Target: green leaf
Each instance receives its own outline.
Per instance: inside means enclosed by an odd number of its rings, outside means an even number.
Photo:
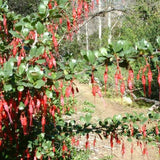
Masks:
[[[87,124],[91,122],[90,121],[92,117],[93,116],[89,113],[85,115],[85,120]]]
[[[45,47],[44,46],[40,46],[36,51],[36,57],[38,57],[44,53]]]
[[[23,27],[22,32],[25,38],[29,33],[29,29],[28,28],[24,28]]]
[[[44,59],[40,59],[36,61],[36,63],[41,64],[45,63],[47,61]]]
[[[89,50],[87,53],[87,55],[89,62],[93,65],[95,62],[96,58],[93,52]]]
[[[107,54],[107,52],[106,48],[100,48],[100,53],[104,56],[108,55]]]
[[[18,109],[20,110],[24,110],[25,106],[23,102],[20,102]]]
[[[30,55],[28,56],[32,57],[35,57],[36,55],[37,47],[35,46],[33,46],[30,51],[29,53]]]
[[[12,85],[10,84],[5,84],[4,86],[4,90],[5,92],[13,90],[12,89]]]
[[[36,153],[36,156],[39,160],[41,158],[41,154],[38,150]]]
[[[18,69],[20,75],[23,74],[24,70],[25,72],[26,66],[24,63],[21,63],[19,67],[19,71]]]
[[[24,90],[24,86],[19,86],[18,85],[17,90],[21,92],[22,91]]]
[[[39,89],[46,84],[45,83],[43,80],[38,80],[35,82],[35,86],[34,87],[38,89]]]
[[[43,0],[43,4],[47,6],[49,1],[50,0]]]
[[[138,130],[139,128],[139,127],[137,124],[133,124],[133,127]]]
[[[15,58],[10,58],[9,61],[8,60],[5,64],[4,62],[4,76],[6,77],[14,75],[13,74],[13,70],[14,66]]]
[[[115,53],[119,53],[122,49],[122,43],[124,42],[120,41],[116,41],[118,42],[113,42],[112,45],[113,49]]]
[[[53,158],[54,156],[54,152],[52,151],[48,154],[49,156],[49,157]]]
[[[46,90],[46,94],[48,98],[52,98],[53,96],[53,95],[52,91]]]
[[[21,38],[19,39],[23,38],[17,33],[17,31],[10,30],[9,32],[14,36],[12,37]]]
[[[41,3],[39,6],[38,10],[40,14],[45,14],[46,10],[46,8],[45,4]]]
[[[159,46],[160,46],[160,36],[158,36],[156,40]]]
[[[0,7],[2,4],[2,0],[0,0]]]
[[[44,32],[44,26],[41,22],[37,22],[36,27],[38,35],[39,34],[45,33]]]
[[[49,40],[50,40],[50,36],[49,32],[44,32],[42,39],[42,42],[45,43]]]
[[[141,121],[141,124],[145,124],[148,120],[145,116]]]

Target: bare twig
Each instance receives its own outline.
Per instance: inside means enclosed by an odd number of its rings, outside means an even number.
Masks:
[[[100,16],[106,13],[112,12],[115,11],[126,12],[126,10],[122,9],[120,9],[112,8],[108,10],[108,8],[105,8],[93,14],[90,14],[88,19],[83,22],[83,23],[79,25],[80,26],[72,31],[72,32],[76,32],[82,28],[82,27],[88,23],[93,19],[98,16]],[[64,34],[58,42],[59,45],[61,42],[64,38],[68,32],[64,33]]]

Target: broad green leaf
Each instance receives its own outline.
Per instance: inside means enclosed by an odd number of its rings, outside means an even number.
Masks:
[[[107,54],[107,52],[106,48],[100,48],[100,53],[104,56],[108,55]]]
[[[145,117],[141,120],[141,124],[145,124],[148,120],[149,119]]]
[[[46,94],[48,98],[52,98],[53,96],[53,95],[52,91],[48,90],[46,90]]]
[[[39,34],[45,33],[44,32],[44,26],[41,22],[37,22],[36,27],[38,35]]]
[[[20,110],[24,110],[25,106],[23,102],[20,102],[18,109]]]
[[[90,63],[93,64],[95,63],[96,58],[93,52],[89,50],[87,53],[87,56]]]
[[[158,36],[156,40],[159,46],[160,46],[160,36]]]
[[[136,48],[141,51],[147,51],[151,53],[153,52],[153,48],[151,44],[152,43],[150,43],[144,39],[142,39],[142,40],[136,43]]]
[[[9,32],[14,36],[12,37],[20,38],[21,39],[22,38],[16,31],[10,30]]]
[[[43,0],[43,4],[47,6],[49,1],[50,0]]]
[[[43,54],[45,49],[44,46],[40,46],[36,51],[36,57],[38,57]]]
[[[4,62],[4,75],[5,77],[12,76],[13,75],[13,71],[15,59],[14,58],[10,58],[9,61],[8,60],[5,64]]]
[[[40,59],[36,61],[36,63],[41,64],[45,63],[47,61],[44,59]]]
[[[46,10],[46,8],[45,4],[42,3],[40,4],[38,9],[40,14],[45,14]]]
[[[39,160],[40,159],[42,154],[38,151],[36,152],[36,156]]]
[[[30,51],[29,53],[30,55],[28,56],[32,57],[35,57],[36,55],[37,47],[35,46],[33,46]]]
[[[51,152],[47,155],[49,155],[49,157],[54,158],[54,152]]]
[[[100,52],[96,50],[95,52],[94,50],[94,54],[96,57],[97,59],[100,55]]]
[[[113,49],[115,53],[120,53],[118,52],[122,51],[122,46],[123,42],[121,41],[116,41],[118,42],[113,42],[112,45]]]
[[[85,115],[85,120],[87,124],[91,122],[90,121],[92,117],[93,116],[89,113]]]
[[[24,86],[19,86],[18,85],[17,90],[21,92],[22,91],[24,90]]]
[[[23,74],[26,68],[26,65],[23,63],[21,63],[19,67],[19,71],[18,69],[20,75]]]
[[[49,32],[44,32],[42,39],[42,42],[45,43],[49,40],[50,40],[50,36]]]
[[[138,130],[139,128],[139,127],[137,124],[133,124],[133,127]]]
[[[4,86],[4,90],[5,92],[13,90],[12,89],[12,85],[10,84],[5,84]]]
[[[0,0],[0,7],[2,4],[2,0]]]
[[[29,29],[28,28],[24,28],[23,27],[22,32],[25,38],[29,33]]]
[[[46,84],[45,83],[43,80],[38,80],[35,82],[35,86],[34,87],[38,89],[39,89]]]

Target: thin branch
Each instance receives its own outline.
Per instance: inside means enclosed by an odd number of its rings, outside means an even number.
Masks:
[[[98,16],[103,15],[103,14],[115,11],[126,12],[126,10],[122,9],[120,9],[112,8],[108,10],[108,8],[104,8],[104,9],[97,12],[93,14],[90,14],[88,19],[84,21],[81,25],[78,25],[80,26],[72,31],[72,32],[76,32],[82,28],[82,27],[88,23],[93,19]],[[65,33],[64,33],[60,40],[59,39],[58,44],[62,43],[61,42],[64,38],[68,32],[67,32]]]

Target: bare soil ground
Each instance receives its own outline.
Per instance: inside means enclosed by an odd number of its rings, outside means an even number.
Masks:
[[[95,134],[89,136],[91,153],[89,160],[160,160],[160,158],[158,154],[158,148],[156,147],[151,146],[147,145],[148,151],[148,156],[144,155],[143,157],[141,148],[137,145],[136,140],[133,140],[134,151],[132,157],[130,152],[131,148],[131,142],[128,142],[126,138],[124,136],[125,152],[124,156],[122,156],[121,151],[122,146],[121,144],[119,145],[115,143],[114,144],[113,150],[111,151],[110,145],[110,141],[109,139],[105,139],[101,140],[98,135],[97,137]],[[95,111],[92,115],[92,121],[98,121],[99,119],[103,120],[108,117],[112,117],[119,114],[124,115],[127,111],[127,113],[131,113],[134,111],[138,113],[147,113],[147,109],[145,108],[134,108],[130,106],[126,106],[120,103],[116,103],[116,99],[112,100],[107,98],[100,98],[97,96],[95,101],[94,103],[94,98],[91,91],[91,87],[89,85],[85,84],[81,84],[77,82],[76,83],[79,89],[79,93],[76,94],[76,98],[78,101],[77,111],[77,115],[74,115],[76,120],[81,114],[83,114],[81,111],[83,102],[87,100],[88,101],[96,106]],[[85,137],[81,137],[81,147],[84,147],[86,142]],[[96,147],[94,148],[92,144],[95,136],[96,136]]]

